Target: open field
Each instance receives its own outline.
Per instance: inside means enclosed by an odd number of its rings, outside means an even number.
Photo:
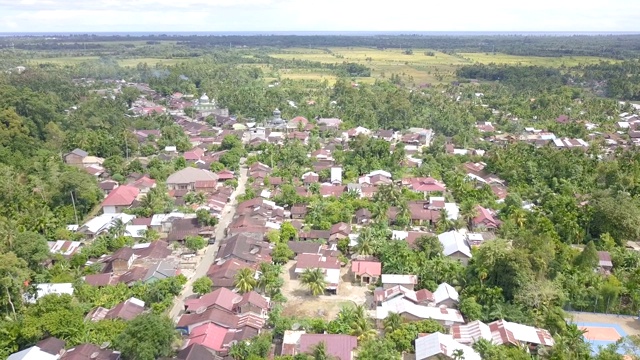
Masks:
[[[308,290],[301,285],[299,280],[294,275],[295,261],[291,261],[284,266],[284,284],[281,290],[283,294],[287,299],[283,312],[286,316],[315,317],[320,317],[326,320],[330,320],[334,319],[342,307],[347,306],[363,305],[371,301],[372,295],[367,287],[352,285],[350,279],[347,268],[343,268],[341,272],[342,280],[339,286],[337,295],[322,295],[314,297],[309,294]]]
[[[500,54],[474,53],[462,53],[458,54],[471,62],[476,62],[486,64],[490,63],[516,65],[531,65],[540,66],[559,67],[564,65],[568,67],[575,66],[579,64],[594,64],[603,61],[613,62],[617,60],[598,58],[599,57],[578,56],[556,57],[545,57],[523,56]]]
[[[315,62],[328,63],[354,62],[366,65],[372,69],[372,77],[368,80],[372,82],[377,78],[389,78],[392,74],[399,75],[407,85],[417,85],[425,83],[440,83],[454,80],[456,69],[463,65],[478,63],[488,64],[490,63],[520,65],[532,65],[556,67],[598,63],[603,60],[610,61],[614,60],[583,56],[567,57],[548,57],[520,56],[501,54],[472,53],[448,54],[429,49],[413,49],[413,55],[406,55],[402,49],[387,49],[339,47],[325,49],[305,48],[294,48],[282,49],[269,55],[277,59],[302,60]],[[282,77],[312,79],[321,80],[321,75],[314,73],[301,73],[302,69],[290,69],[290,72]]]

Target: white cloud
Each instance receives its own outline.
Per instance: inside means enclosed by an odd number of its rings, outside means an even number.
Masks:
[[[326,0],[319,2],[303,0],[69,0],[0,0],[0,32],[57,32],[191,31],[635,31],[640,30],[636,20],[640,14],[640,1],[612,0],[605,2],[589,2],[574,0],[538,0],[534,2],[519,2],[511,0],[478,1],[474,0],[440,1],[396,0]]]

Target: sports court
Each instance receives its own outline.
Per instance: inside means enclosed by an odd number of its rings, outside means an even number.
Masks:
[[[590,313],[574,312],[568,312],[572,317],[572,322],[576,324],[581,329],[585,331],[584,335],[585,339],[591,346],[593,352],[597,352],[599,347],[614,343],[625,336],[632,335],[640,335],[640,321],[637,317]]]

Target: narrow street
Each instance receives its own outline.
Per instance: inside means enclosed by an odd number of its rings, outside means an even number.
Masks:
[[[237,202],[236,197],[244,193],[246,184],[248,178],[247,174],[249,170],[243,165],[240,170],[240,175],[238,179],[238,186],[232,194],[230,200],[224,208],[222,212],[220,220],[215,231],[215,243],[207,246],[204,250],[205,254],[202,257],[192,276],[188,280],[181,294],[176,298],[173,306],[169,314],[170,318],[176,320],[184,306],[184,300],[193,295],[192,285],[195,280],[206,275],[208,270],[214,261],[218,250],[220,241],[225,238],[225,230],[234,218]]]

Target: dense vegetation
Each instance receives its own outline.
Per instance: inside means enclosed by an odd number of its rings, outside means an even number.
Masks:
[[[308,144],[287,140],[283,146],[261,145],[247,163],[260,161],[275,168],[273,175],[285,178],[281,193],[273,199],[280,205],[308,203],[307,227],[326,230],[339,221],[349,222],[357,209],[370,209],[375,223],[362,231],[357,248],[339,243],[343,255],[373,255],[382,260],[385,272],[420,275],[418,287],[432,290],[444,280],[461,289],[461,312],[470,320],[492,321],[500,318],[548,328],[559,344],[541,357],[551,359],[588,359],[591,355],[578,328],[565,322],[565,309],[636,315],[640,308],[640,254],[625,248],[627,241],[640,239],[640,156],[634,147],[606,152],[600,140],[594,140],[588,150],[559,150],[551,146],[537,147],[523,142],[502,145],[482,139],[475,123],[489,121],[504,133],[521,134],[526,126],[553,131],[557,136],[589,139],[585,123],[595,124],[600,132],[615,132],[619,112],[632,110],[617,100],[639,98],[638,64],[633,61],[566,68],[472,65],[458,69],[459,83],[409,90],[382,79],[355,87],[350,77],[371,75],[368,67],[350,62],[331,66],[309,62],[266,59],[267,63],[285,67],[291,64],[333,71],[340,77],[334,86],[318,81],[266,81],[263,71],[244,56],[249,50],[210,49],[217,44],[273,46],[269,37],[155,37],[150,41],[177,40],[180,45],[155,49],[155,42],[119,53],[107,44],[120,38],[78,37],[73,42],[103,41],[87,48],[37,39],[16,42],[16,49],[77,51],[106,57],[73,65],[41,65],[21,74],[1,72],[0,82],[0,234],[0,357],[31,345],[47,335],[58,336],[72,345],[85,342],[117,344],[127,358],[152,358],[169,355],[174,335],[162,314],[185,283],[181,276],[148,284],[95,288],[82,283],[81,277],[94,271],[85,262],[131,243],[119,229],[98,237],[71,260],[50,255],[46,241],[75,238],[66,228],[95,214],[102,195],[94,176],[62,162],[61,156],[77,147],[106,159],[104,165],[114,178],[123,179],[132,172],[146,172],[160,183],[134,212],[144,217],[174,209],[161,182],[171,173],[186,166],[184,158],[166,161],[154,156],[166,145],[176,145],[181,152],[190,149],[189,137],[167,116],[130,117],[127,110],[140,93],[130,87],[111,97],[95,92],[111,87],[106,83],[73,83],[75,78],[116,79],[144,82],[160,94],[207,94],[240,118],[263,122],[278,107],[286,118],[339,117],[345,127],[404,130],[410,127],[432,128],[437,136],[428,150],[414,156],[423,161],[416,169],[401,165],[406,149],[377,139],[358,137],[346,147],[338,144],[332,156],[343,166],[345,183],[378,168],[390,171],[395,179],[407,176],[431,176],[444,181],[449,190],[446,196],[461,205],[461,222],[455,224],[444,217],[431,229],[440,233],[470,223],[476,204],[498,209],[502,226],[495,240],[479,248],[467,268],[443,256],[433,237],[419,238],[415,250],[404,242],[390,241],[392,229],[406,229],[409,224],[407,202],[423,197],[389,184],[371,199],[362,199],[349,191],[338,198],[320,196],[318,186],[310,187],[312,197],[299,197],[293,184],[314,162],[305,154],[339,134],[312,130]],[[567,48],[565,38],[530,38],[366,37],[279,38],[280,46],[312,45],[335,46],[426,47],[450,51],[495,51],[528,55],[603,55],[626,58],[636,55],[637,36],[575,37]],[[287,318],[274,310],[269,323],[272,330],[252,342],[233,347],[236,358],[264,358],[267,345],[298,321],[307,331],[352,334],[361,338],[360,359],[391,359],[410,349],[417,333],[438,331],[438,324],[385,322],[384,336],[378,337],[360,309],[345,309],[332,321]],[[153,313],[127,323],[117,321],[85,322],[84,315],[95,306],[109,307],[132,296],[145,300]],[[466,180],[460,166],[467,161],[486,161],[488,170],[506,181],[510,193],[502,205],[496,202],[490,188]],[[46,297],[33,306],[22,301],[23,293],[34,290],[27,284],[46,282],[74,282],[75,296]],[[242,292],[257,288],[277,298],[280,268],[273,264],[257,282],[250,270],[236,279]],[[195,61],[168,65],[121,67],[110,56],[168,55],[200,57]],[[479,343],[478,350],[488,359],[531,359],[522,349]],[[272,235],[275,263],[285,263],[293,255],[284,242],[296,238],[296,231],[285,227]],[[218,150],[229,150],[220,160],[221,166],[234,169],[247,151],[236,137],[227,137]],[[606,276],[595,272],[597,249],[612,253],[614,272]],[[156,142],[139,144],[132,129],[161,129],[162,137]],[[446,142],[460,148],[488,150],[485,157],[445,154]],[[305,275],[309,292],[318,293],[318,273]],[[201,238],[188,239],[193,251],[205,245]],[[563,113],[580,122],[561,123],[554,120]],[[255,49],[254,60],[263,63],[264,52]],[[204,280],[197,284],[203,294],[211,285]],[[394,220],[386,218],[390,207],[398,209]],[[617,359],[606,350],[597,359]],[[145,164],[130,157],[152,157]],[[158,337],[162,347],[144,339]],[[522,209],[523,200],[533,205],[532,210]],[[319,174],[322,180],[329,178],[326,171]]]

